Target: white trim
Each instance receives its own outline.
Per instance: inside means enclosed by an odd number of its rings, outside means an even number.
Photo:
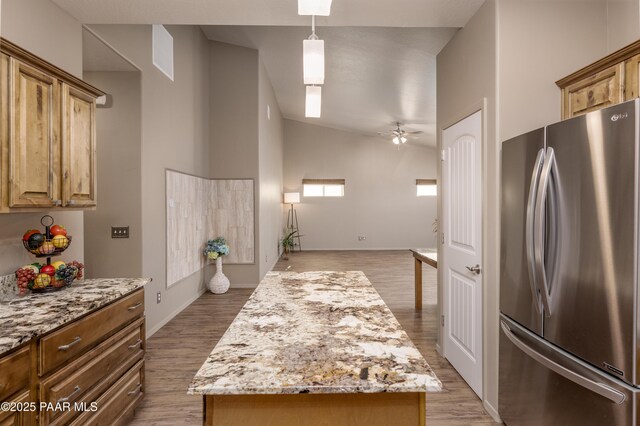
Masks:
[[[440,356],[444,358],[444,354],[441,347],[439,343],[436,343],[435,347],[436,351]]]
[[[485,399],[484,401],[483,399],[483,405],[485,410],[496,422],[501,423],[502,423],[502,421],[499,415],[498,410],[494,407]]]
[[[342,247],[330,248],[310,248],[306,246],[302,252],[313,251],[407,251],[407,253],[410,249],[419,247],[416,244],[415,246],[405,247],[396,247],[392,248],[386,247],[354,247],[346,248]],[[295,251],[290,253],[293,257],[301,252]],[[435,248],[437,244],[433,244],[433,248]],[[420,245],[421,249],[424,245]]]
[[[198,290],[198,291],[193,297],[173,311],[172,313],[151,329],[147,330],[146,335],[147,340],[150,338],[165,325],[204,294],[206,291],[206,287]]]

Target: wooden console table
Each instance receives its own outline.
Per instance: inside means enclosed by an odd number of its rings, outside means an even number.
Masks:
[[[437,269],[437,249],[410,249],[415,259],[415,309],[417,310],[422,309],[422,263],[424,262]]]

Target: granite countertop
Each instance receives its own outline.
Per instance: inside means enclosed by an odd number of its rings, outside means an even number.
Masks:
[[[188,394],[282,394],[315,393],[437,392],[441,390],[441,383],[371,284],[363,272],[332,272],[278,273],[272,272],[266,276],[216,346],[194,378],[188,390]]]
[[[435,249],[413,248],[415,249],[410,249],[413,253],[421,257],[426,261],[433,264],[432,265],[432,266],[437,267],[437,250]]]
[[[34,338],[42,335],[78,318],[144,286],[151,279],[137,278],[110,278],[108,279],[86,279],[75,282],[70,286],[59,291],[50,293],[30,293],[24,296],[5,297],[0,304],[0,355]]]

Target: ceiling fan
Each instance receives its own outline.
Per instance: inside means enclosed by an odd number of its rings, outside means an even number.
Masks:
[[[392,137],[392,142],[397,145],[403,144],[407,142],[408,138],[412,136],[417,135],[424,133],[423,131],[407,131],[401,128],[402,123],[398,122],[395,122],[396,128],[388,132],[378,132],[378,135]]]

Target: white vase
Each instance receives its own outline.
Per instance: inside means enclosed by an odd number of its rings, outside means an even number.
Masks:
[[[222,268],[222,258],[220,255],[216,260],[216,272],[209,282],[208,287],[209,291],[215,294],[222,294],[228,291],[230,286],[230,282],[228,278],[224,274]]]

